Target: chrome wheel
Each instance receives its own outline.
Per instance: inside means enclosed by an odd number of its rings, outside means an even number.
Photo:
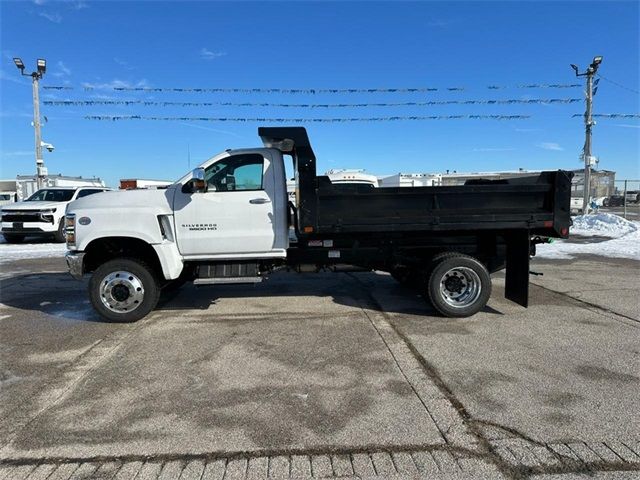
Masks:
[[[460,266],[452,268],[444,273],[441,278],[439,291],[441,296],[445,303],[454,308],[462,308],[474,304],[480,296],[482,290],[480,277],[475,271],[467,267]]]
[[[135,274],[125,271],[116,271],[109,274],[102,279],[100,286],[100,298],[104,306],[115,313],[121,313],[130,312],[139,307],[144,298],[144,287],[142,282]]]

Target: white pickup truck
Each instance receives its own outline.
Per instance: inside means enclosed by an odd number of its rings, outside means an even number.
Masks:
[[[274,270],[286,267],[302,273],[343,267],[388,271],[400,282],[416,282],[439,312],[452,318],[472,315],[485,307],[491,292],[490,273],[507,267],[505,296],[526,307],[528,300],[529,256],[542,237],[568,237],[571,173],[562,171],[544,172],[532,177],[495,182],[482,180],[465,186],[376,188],[370,184],[335,184],[326,176],[316,176],[316,160],[304,127],[258,128],[265,147],[224,151],[165,189],[117,191],[79,199],[69,205],[66,218],[67,261],[71,275],[78,279],[90,272],[89,294],[92,305],[101,316],[110,321],[130,322],[142,318],[156,306],[162,288],[191,280],[196,284],[257,283]],[[288,201],[283,155],[292,156],[295,173],[295,205]],[[289,228],[293,226],[298,242],[289,242]]]
[[[97,193],[109,190],[103,187],[48,187],[37,191],[26,200],[2,206],[1,216],[2,216],[1,232],[8,243],[21,243],[26,236],[53,237],[56,242],[64,242],[64,216],[67,205],[73,201]]]

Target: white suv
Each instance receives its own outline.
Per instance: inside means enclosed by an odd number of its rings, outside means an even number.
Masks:
[[[66,207],[72,201],[86,196],[110,190],[104,187],[48,187],[37,191],[25,201],[4,205],[1,212],[2,218],[1,231],[7,243],[21,243],[26,236],[47,236],[52,237],[58,242],[64,242],[64,218]]]

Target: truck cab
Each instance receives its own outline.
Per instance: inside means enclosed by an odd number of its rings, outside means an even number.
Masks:
[[[211,259],[264,258],[285,258],[288,245],[288,203],[283,159],[281,152],[275,149],[244,149],[227,151],[207,161],[193,173],[182,178],[170,188],[173,195],[174,228],[178,250],[185,260]],[[203,180],[198,187],[193,176],[202,175]]]

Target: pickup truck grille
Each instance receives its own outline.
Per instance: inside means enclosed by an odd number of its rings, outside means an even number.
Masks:
[[[52,215],[43,215],[38,211],[27,211],[23,212],[2,212],[2,222],[37,222],[52,223]]]

